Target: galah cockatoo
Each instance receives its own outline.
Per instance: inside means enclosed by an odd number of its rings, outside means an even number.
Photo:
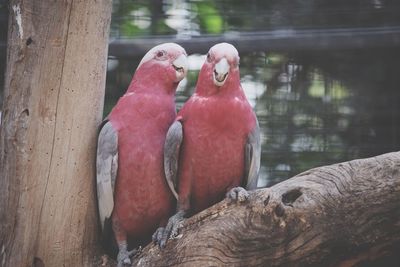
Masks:
[[[207,58],[201,69],[194,94],[190,98],[179,112],[175,121],[168,130],[164,151],[164,165],[168,184],[177,199],[177,213],[170,218],[166,228],[160,228],[153,234],[153,240],[164,247],[168,237],[176,234],[183,218],[207,208],[223,199],[226,194],[228,198],[241,201],[247,199],[248,193],[242,186],[249,190],[256,189],[260,165],[260,134],[258,122],[256,116],[247,100],[240,83],[239,62],[238,51],[231,44],[221,43],[212,47],[207,54]]]
[[[166,134],[168,129],[176,117],[175,100],[175,93],[178,83],[186,76],[188,65],[186,51],[180,46],[173,43],[165,43],[152,48],[143,58],[138,66],[126,93],[119,100],[103,124],[98,137],[97,160],[97,192],[99,213],[102,229],[111,223],[112,228],[119,250],[117,258],[119,267],[130,263],[130,257],[134,252],[128,252],[128,245],[138,245],[145,240],[150,241],[152,233],[161,225],[165,224],[174,211],[175,201],[165,179],[163,165],[163,150]]]

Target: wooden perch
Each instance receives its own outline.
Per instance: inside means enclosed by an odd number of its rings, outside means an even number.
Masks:
[[[251,193],[249,202],[241,204],[234,204],[224,201],[186,220],[177,238],[170,240],[162,251],[153,244],[149,245],[134,259],[133,266],[317,266],[354,266],[359,263],[381,257],[399,245],[400,239],[400,152],[381,155],[377,157],[353,161],[312,169],[269,188],[258,190]]]

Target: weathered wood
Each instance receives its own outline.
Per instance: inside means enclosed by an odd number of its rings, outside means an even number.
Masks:
[[[7,64],[2,123],[0,137],[0,266],[92,266],[98,242],[97,237],[98,232],[94,186],[94,167],[97,127],[101,121],[105,83],[107,49],[112,0],[83,0],[67,1],[33,0],[13,0],[10,6]]]
[[[392,247],[400,242],[400,151],[372,158],[352,161],[310,170],[267,189],[258,190],[251,193],[249,202],[241,205],[221,202],[186,221],[177,239],[170,240],[165,249],[161,251],[154,245],[148,245],[135,260],[133,266],[199,266],[354,266],[360,262],[380,257],[390,251]]]

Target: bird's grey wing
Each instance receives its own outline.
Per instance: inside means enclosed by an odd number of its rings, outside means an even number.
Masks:
[[[178,180],[178,164],[180,151],[180,147],[183,139],[183,132],[182,125],[180,121],[175,121],[170,127],[167,133],[166,139],[164,147],[164,168],[166,180],[169,187],[177,200],[178,198],[177,188]]]
[[[114,205],[114,186],[115,184],[118,166],[118,136],[110,121],[104,123],[99,133],[97,150],[96,169],[97,193],[98,203],[98,207],[101,225],[103,231],[105,221],[110,218]]]
[[[256,118],[256,125],[252,131],[248,134],[247,139],[245,146],[245,185],[247,190],[251,190],[257,188],[257,184],[259,175],[260,165],[261,152],[260,131],[259,124]]]

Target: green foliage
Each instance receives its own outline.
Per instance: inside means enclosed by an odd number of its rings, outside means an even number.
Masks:
[[[197,8],[197,15],[199,19],[201,29],[207,33],[216,34],[221,33],[223,30],[223,24],[224,22],[217,7],[215,6],[214,1],[198,1],[200,2],[195,2],[195,4]]]
[[[129,20],[125,20],[120,26],[120,31],[123,36],[129,37],[133,37],[141,34],[145,32],[145,31],[141,29],[132,23],[133,22]]]

